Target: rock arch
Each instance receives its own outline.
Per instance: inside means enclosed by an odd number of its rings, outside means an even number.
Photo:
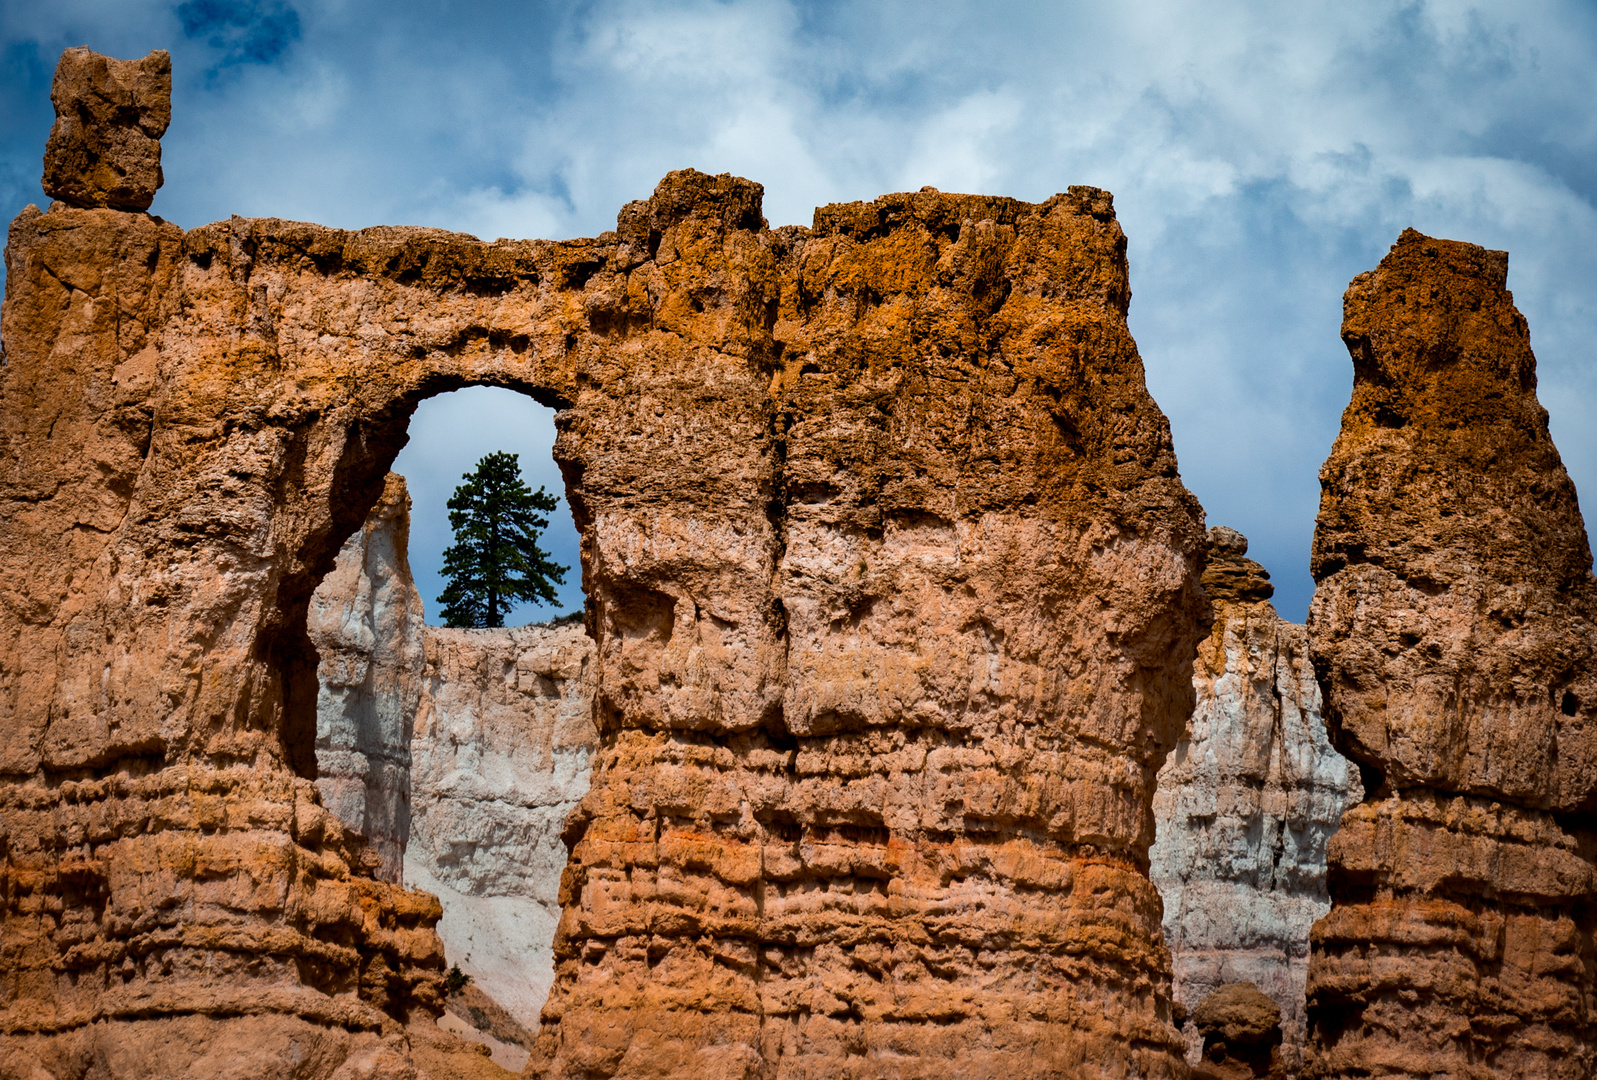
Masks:
[[[1206,606],[1196,582],[1203,531],[1128,331],[1125,243],[1106,192],[1078,187],[1039,204],[925,191],[818,209],[813,228],[766,228],[756,183],[676,172],[595,240],[494,242],[417,227],[343,231],[272,219],[236,219],[188,231],[138,212],[59,204],[19,215],[10,236],[0,400],[0,730],[0,793],[7,825],[3,1031],[20,1054],[102,1054],[169,1020],[202,1047],[247,1021],[262,1047],[307,1038],[336,1061],[404,1049],[370,1041],[437,999],[436,904],[372,877],[357,844],[318,806],[310,776],[316,661],[303,630],[310,592],[375,502],[416,401],[467,384],[509,385],[559,409],[557,455],[583,540],[582,567],[599,667],[594,788],[571,821],[555,987],[539,1041],[544,1075],[1059,1075],[1181,1075],[1157,896],[1146,877],[1154,774],[1191,708],[1191,661]]]

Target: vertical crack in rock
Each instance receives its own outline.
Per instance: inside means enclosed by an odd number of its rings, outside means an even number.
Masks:
[[[1304,1046],[1304,1007],[1310,925],[1331,907],[1326,887],[1326,845],[1346,809],[1364,797],[1357,770],[1331,748],[1320,713],[1320,692],[1309,660],[1304,627],[1283,621],[1268,600],[1274,591],[1264,567],[1245,557],[1247,540],[1233,529],[1210,529],[1209,558],[1202,581],[1214,608],[1214,624],[1194,663],[1195,708],[1185,734],[1160,771],[1153,805],[1159,834],[1150,852],[1150,875],[1165,903],[1163,926],[1171,950],[1176,996],[1190,1011],[1226,984],[1253,983],[1280,1006],[1285,1066],[1298,1069]]]
[[[1333,739],[1379,786],[1348,814],[1328,850],[1332,912],[1314,928],[1307,998],[1316,1076],[1590,1077],[1594,1072],[1594,847],[1590,815],[1597,792],[1597,741],[1590,722],[1597,697],[1597,592],[1583,520],[1539,403],[1527,325],[1506,289],[1507,255],[1406,230],[1375,271],[1355,277],[1345,296],[1342,335],[1354,362],[1355,383],[1339,436],[1325,465],[1312,568],[1318,585],[1309,618],[1309,643]]]
[[[1037,204],[929,191],[819,209],[813,229],[766,229],[756,183],[677,172],[594,240],[495,242],[424,228],[339,229],[242,217],[184,232],[136,211],[56,205],[21,213],[9,233],[0,406],[0,800],[4,824],[0,1028],[6,1053],[131,1076],[177,1075],[247,1036],[255,1062],[299,1060],[305,1077],[406,1052],[397,1021],[441,1008],[437,902],[374,876],[381,865],[323,807],[314,782],[308,601],[344,542],[377,502],[412,408],[433,392],[478,383],[516,388],[558,409],[556,454],[579,528],[595,668],[593,785],[568,824],[554,979],[531,1068],[543,1076],[830,1074],[1181,1075],[1158,896],[1146,877],[1154,775],[1191,712],[1202,528],[1127,328],[1126,244],[1106,192],[1081,187]]]

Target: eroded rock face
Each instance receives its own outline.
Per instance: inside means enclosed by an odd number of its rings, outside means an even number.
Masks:
[[[1159,834],[1150,852],[1150,875],[1164,899],[1164,932],[1171,951],[1177,997],[1191,1009],[1228,984],[1248,983],[1269,996],[1280,1010],[1283,1059],[1289,1068],[1298,1067],[1304,1045],[1304,1004],[1310,925],[1330,909],[1326,880],[1326,845],[1346,808],[1363,798],[1357,770],[1331,747],[1320,714],[1320,694],[1308,656],[1304,627],[1282,621],[1269,601],[1274,589],[1264,568],[1246,556],[1247,540],[1233,529],[1210,529],[1209,561],[1201,580],[1215,608],[1210,637],[1199,646],[1194,672],[1196,704],[1188,729],[1160,771],[1154,805]]]
[[[315,591],[309,607],[307,630],[319,656],[316,747],[317,783],[323,802],[347,827],[364,838],[379,858],[378,877],[399,883],[411,826],[412,732],[427,676],[423,608],[408,566],[409,497],[402,477],[389,473],[382,495],[364,525],[345,543],[334,566]]]
[[[1312,562],[1318,586],[1309,621],[1310,652],[1326,694],[1326,717],[1338,746],[1361,763],[1379,788],[1348,814],[1329,848],[1332,913],[1314,929],[1308,995],[1317,1074],[1588,1077],[1594,1073],[1594,838],[1588,824],[1597,784],[1596,585],[1583,521],[1535,394],[1535,369],[1526,324],[1506,290],[1507,254],[1408,231],[1375,271],[1356,277],[1345,296],[1343,334],[1356,368],[1353,396],[1322,478],[1323,493]]]
[[[133,1028],[182,1011],[261,1017],[260,1054],[278,1053],[307,1017],[350,1032],[437,1005],[437,908],[355,860],[315,792],[316,655],[305,630],[311,593],[376,502],[418,400],[469,383],[515,386],[559,408],[557,452],[578,526],[597,671],[594,782],[569,827],[555,973],[536,1061],[542,1075],[876,1074],[888,1068],[928,1075],[1179,1075],[1158,899],[1146,875],[1154,774],[1191,713],[1191,657],[1205,606],[1195,576],[1204,536],[1126,326],[1125,243],[1106,193],[1081,187],[1038,204],[927,192],[817,210],[814,228],[766,229],[757,184],[684,171],[595,240],[493,243],[427,229],[341,230],[242,218],[185,232],[137,213],[63,206],[21,214],[10,232],[0,396],[0,791],[7,830],[0,1031],[35,1056],[117,1046]]]
[[[389,1054],[381,1037],[401,1016],[436,1003],[443,956],[431,928],[441,914],[435,900],[371,877],[376,861],[322,806],[313,780],[284,766],[283,685],[261,629],[277,598],[270,507],[276,490],[257,473],[263,459],[240,453],[225,466],[206,447],[215,440],[271,447],[269,431],[222,437],[225,409],[205,409],[171,390],[160,340],[182,294],[183,235],[176,227],[115,210],[62,209],[47,216],[30,207],[12,226],[3,325],[6,366],[0,378],[0,560],[7,585],[0,613],[0,896],[0,1061],[37,1062],[46,1075],[78,1076],[95,1061],[112,1077],[219,1076],[250,1047],[257,1076],[286,1076],[320,1061],[327,1076],[347,1058]]]
[[[79,46],[65,50],[57,65],[51,94],[56,116],[45,153],[43,187],[47,195],[78,207],[109,207],[122,210],[146,210],[163,181],[159,140],[170,124],[171,67],[169,53],[160,49],[137,61],[115,60]]]
[[[412,748],[413,826],[404,861],[406,884],[439,895],[445,912],[438,929],[449,957],[527,1030],[535,1031],[554,976],[552,946],[560,913],[559,888],[568,853],[561,837],[567,817],[589,788],[589,758],[598,740],[593,718],[593,643],[578,620],[559,625],[483,630],[427,628],[426,687]]]

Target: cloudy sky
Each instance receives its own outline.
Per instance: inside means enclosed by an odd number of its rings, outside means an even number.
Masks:
[[[174,122],[163,143],[167,182],[151,210],[188,228],[235,213],[299,218],[345,227],[414,222],[495,237],[595,235],[672,167],[734,172],[764,183],[770,224],[808,223],[813,206],[929,185],[1038,200],[1077,182],[1111,189],[1131,246],[1132,320],[1154,395],[1171,418],[1184,478],[1216,522],[1242,529],[1276,580],[1282,614],[1301,620],[1312,589],[1305,569],[1318,493],[1316,475],[1347,399],[1352,371],[1338,339],[1341,294],[1351,276],[1374,265],[1404,226],[1511,251],[1510,287],[1529,319],[1554,435],[1582,493],[1597,491],[1597,207],[1597,3],[1273,2],[812,3],[789,0],[537,3],[388,0],[6,0],[0,7],[0,213],[39,201],[40,155],[52,118],[47,89],[58,50],[79,43],[124,58],[167,47],[174,56]],[[424,597],[433,599],[447,491],[482,452],[519,450],[533,483],[557,489],[547,416],[535,406],[482,393],[435,400],[417,419],[400,469],[412,478],[418,520],[412,552]],[[574,542],[562,504],[555,553],[574,564]],[[580,603],[574,570],[562,600]]]

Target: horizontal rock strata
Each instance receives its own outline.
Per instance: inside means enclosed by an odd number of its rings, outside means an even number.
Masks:
[[[1574,489],[1559,459],[1538,400],[1528,329],[1506,288],[1507,255],[1408,230],[1375,271],[1355,278],[1345,297],[1342,335],[1354,362],[1355,384],[1340,435],[1325,466],[1312,566],[1318,585],[1308,624],[1311,656],[1326,693],[1325,714],[1335,741],[1367,773],[1369,798],[1347,814],[1328,851],[1332,912],[1314,928],[1308,990],[1316,1076],[1578,1077],[1597,1073],[1597,1026],[1593,1025],[1596,838],[1589,824],[1597,793],[1597,664],[1597,580]]]
[[[219,399],[183,392],[183,349],[161,344],[181,305],[185,236],[175,227],[132,212],[61,207],[47,216],[30,207],[11,228],[6,296],[0,324],[6,358],[0,388],[0,646],[0,1057],[53,1076],[82,1076],[93,1062],[109,1077],[219,1076],[247,1053],[257,1076],[328,1075],[345,1059],[401,1061],[384,1039],[411,1010],[437,1007],[443,955],[434,932],[438,902],[372,877],[378,861],[323,808],[313,780],[285,766],[283,662],[271,652],[280,570],[271,519],[288,447],[257,428],[230,427]],[[224,396],[239,384],[220,373],[213,388]]]
[[[1277,1003],[1281,1016],[1283,1062],[1295,1070],[1302,1058],[1309,927],[1330,908],[1326,884],[1326,845],[1346,808],[1363,798],[1358,772],[1330,746],[1320,713],[1320,693],[1308,656],[1304,628],[1282,620],[1268,600],[1274,590],[1263,567],[1245,556],[1246,540],[1232,529],[1210,529],[1209,561],[1202,582],[1214,606],[1214,625],[1194,664],[1195,708],[1186,733],[1159,773],[1154,809],[1158,830],[1149,873],[1164,899],[1164,932],[1172,954],[1176,995],[1190,1010],[1227,984],[1250,983]]]
[[[335,230],[267,218],[182,230],[135,212],[62,205],[22,213],[10,231],[0,410],[0,793],[7,811],[0,1033],[21,1054],[112,1053],[137,1023],[204,1014],[238,1027],[244,986],[259,1059],[287,1052],[305,1021],[355,1032],[438,1006],[437,907],[373,875],[316,797],[317,655],[305,629],[311,594],[378,499],[417,401],[468,383],[513,386],[559,409],[556,451],[580,533],[596,669],[594,782],[569,827],[555,976],[533,1067],[542,1075],[1180,1075],[1158,898],[1146,875],[1154,775],[1192,708],[1190,665],[1205,605],[1195,579],[1204,535],[1128,331],[1125,244],[1107,193],[1080,187],[1041,203],[925,192],[819,209],[813,228],[766,229],[757,184],[676,172],[595,240],[492,243],[429,229]],[[120,832],[100,808],[126,789],[138,799]],[[189,949],[169,985],[153,949]],[[331,1051],[299,1072],[320,1078],[339,1066]],[[88,839],[58,824],[84,808]],[[79,880],[95,901],[60,905]],[[170,1050],[197,1062],[211,1043]]]
[[[1124,242],[1104,193],[1082,188],[1039,205],[928,192],[818,210],[813,230],[735,231],[727,223],[757,221],[756,188],[679,174],[620,220],[622,244],[648,242],[655,260],[612,279],[610,325],[652,326],[628,401],[628,451],[660,447],[659,467],[641,474],[606,446],[584,465],[585,583],[597,617],[599,745],[591,789],[572,821],[554,989],[544,1010],[536,1075],[1033,1076],[1179,1075],[1181,1049],[1168,1019],[1167,954],[1158,942],[1158,900],[1144,873],[1154,772],[1190,708],[1190,657],[1198,621],[1196,507],[1176,480],[1164,421],[1149,401],[1125,322]],[[715,296],[742,299],[773,335],[737,377],[693,348]],[[602,475],[621,496],[601,504],[593,494]],[[667,358],[698,356],[693,375]]]

